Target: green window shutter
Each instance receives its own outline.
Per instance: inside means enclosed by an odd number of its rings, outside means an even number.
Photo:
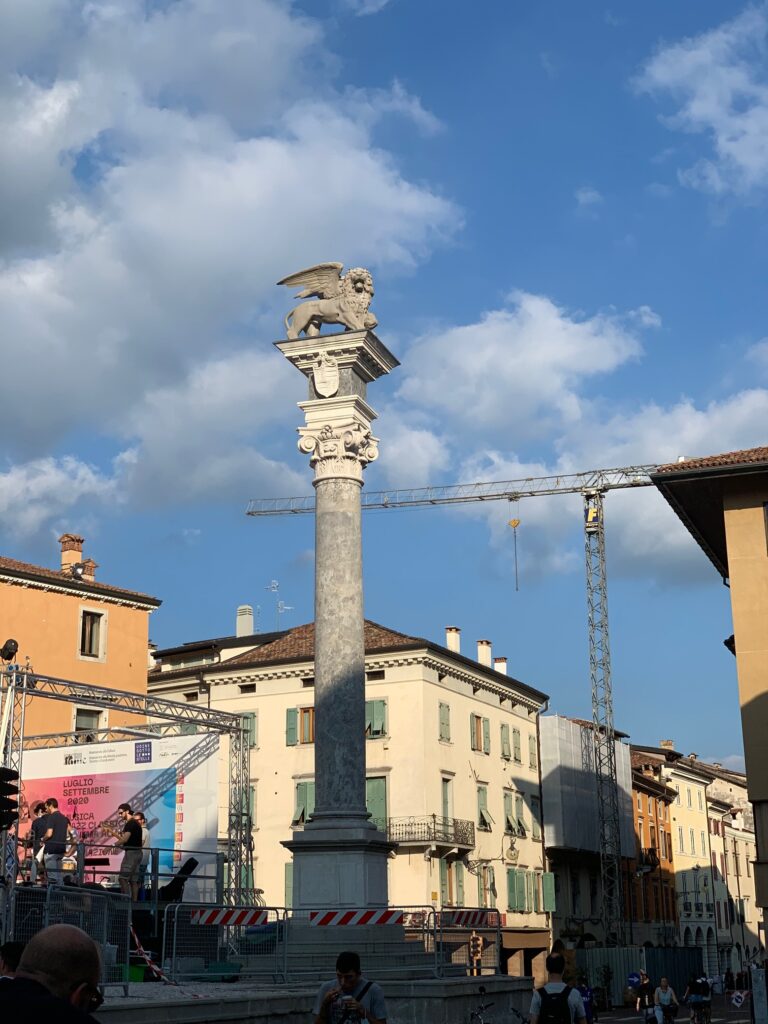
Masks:
[[[365,700],[365,734],[368,738],[373,734],[373,701]]]
[[[533,907],[533,910],[538,913],[541,909],[540,900],[539,876],[536,872],[532,872]]]
[[[556,908],[555,889],[555,885],[554,874],[550,872],[546,872],[542,874],[542,884],[543,910],[546,912],[554,912]]]
[[[376,700],[371,702],[373,706],[372,711],[372,727],[371,734],[375,737],[380,737],[386,735],[386,701],[382,700]]]
[[[536,734],[529,735],[529,766],[536,769],[538,760],[537,751],[537,745]]]
[[[489,754],[491,749],[490,732],[490,723],[488,718],[483,718],[482,721],[483,749],[484,753]]]
[[[292,908],[293,896],[293,862],[289,862],[285,864],[285,908]]]
[[[515,796],[515,814],[518,832],[523,835],[525,834],[524,803],[523,795],[517,794]]]
[[[441,905],[444,906],[448,905],[449,900],[448,879],[448,864],[442,857],[439,862],[440,868],[440,889]]]
[[[366,805],[373,821],[381,830],[386,831],[387,816],[386,783],[386,777],[374,777],[366,779]]]
[[[515,728],[513,731],[513,755],[515,762],[521,762],[521,737],[519,729]]]
[[[251,749],[257,746],[257,715],[254,711],[241,716],[244,730],[247,747]]]
[[[516,909],[519,911],[524,911],[527,909],[526,900],[526,872],[522,870],[518,870],[516,874]]]
[[[291,825],[296,826],[303,823],[306,817],[306,806],[307,788],[305,782],[300,782],[296,784],[295,791],[296,800]]]
[[[449,705],[441,702],[439,705],[439,739],[449,741],[450,739],[450,709]]]
[[[510,735],[509,726],[506,722],[501,725],[501,756],[506,760],[511,760]]]
[[[298,739],[298,709],[289,707],[286,711],[286,745],[297,745]]]
[[[537,840],[541,838],[541,816],[540,801],[538,797],[532,797],[531,800],[532,824],[532,835],[533,839]]]
[[[526,908],[528,911],[532,911],[534,907],[534,883],[535,877],[533,872],[528,871],[526,873]]]
[[[310,780],[305,783],[305,822],[313,814],[315,807],[315,780]]]
[[[456,882],[456,900],[457,906],[464,906],[464,866],[460,861],[455,862]]]
[[[517,909],[516,894],[516,870],[513,868],[507,868],[507,905],[509,910],[513,911]]]
[[[471,749],[476,751],[477,747],[476,742],[477,735],[476,726],[475,724],[477,716],[471,713],[470,718],[471,742]]]
[[[513,802],[513,794],[506,791],[504,793],[504,826],[505,832],[515,834],[517,831],[517,827],[514,813]]]

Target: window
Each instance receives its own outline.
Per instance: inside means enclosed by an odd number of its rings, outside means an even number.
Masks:
[[[507,870],[507,898],[508,908],[513,911],[524,912],[529,909],[528,903],[529,887],[527,880],[528,871],[512,868]]]
[[[478,820],[478,829],[484,831],[491,831],[494,822],[487,809],[487,788],[485,785],[477,786]]]
[[[721,917],[721,911],[720,900],[715,903],[716,917],[717,927],[719,930],[722,926]]]
[[[481,751],[486,754],[490,754],[490,724],[489,719],[473,714],[470,716],[471,736],[471,749],[475,751]]]
[[[695,855],[696,851],[695,846],[695,833],[694,829],[689,829],[690,851],[691,855]]]
[[[439,739],[443,741],[450,741],[450,706],[446,703],[439,702]]]
[[[537,739],[535,734],[531,734],[529,737],[529,767],[533,769],[537,769],[538,762]]]
[[[257,747],[258,735],[258,721],[256,712],[249,712],[241,716],[241,719],[247,747],[251,749]]]
[[[675,804],[679,806],[681,801],[680,800],[680,789],[679,785],[675,785],[676,796],[675,799]]]
[[[654,802],[652,797],[649,794],[647,798],[648,804],[648,810],[649,816],[652,816],[654,812]]]
[[[501,757],[506,760],[511,760],[511,753],[510,730],[508,723],[502,723],[500,728],[501,746]]]
[[[304,825],[313,812],[315,804],[315,784],[314,780],[297,782],[295,792],[296,801],[293,816],[291,822],[291,826],[295,827]]]
[[[75,712],[75,718],[74,729],[76,734],[75,742],[80,743],[86,743],[93,742],[97,739],[96,732],[100,728],[101,718],[101,712],[90,709],[82,709],[78,708]]]
[[[701,841],[700,851],[702,855],[705,855],[707,846],[706,845],[705,832],[702,830],[700,833],[700,843]]]
[[[251,694],[256,692],[256,683],[250,684],[240,684],[238,688],[241,694]]]
[[[384,670],[373,670],[366,672],[366,681],[379,681],[384,680],[386,675]]]
[[[541,816],[540,801],[538,797],[531,797],[532,836],[533,840],[539,840],[541,837]]]
[[[513,755],[514,762],[521,763],[522,759],[521,754],[521,735],[519,729],[514,728],[512,731]]]
[[[687,805],[690,809],[692,806],[692,795],[690,787],[687,787]]]
[[[751,864],[749,852],[748,850],[745,857],[745,862],[746,876],[751,878]]]
[[[79,652],[81,657],[98,659],[103,657],[106,626],[106,616],[102,613],[84,610],[81,612],[80,635],[80,643]]]
[[[513,835],[517,833],[517,828],[514,810],[514,796],[512,792],[506,791],[503,793],[504,799],[504,829],[505,833]]]
[[[642,795],[638,791],[637,796],[637,810],[642,813]]]
[[[371,700],[365,702],[365,734],[367,739],[380,738],[387,734],[386,723],[386,700]]]
[[[314,707],[306,707],[302,708],[287,708],[286,713],[286,745],[307,744],[314,742],[315,711]]]
[[[685,852],[684,847],[683,830],[683,826],[678,826],[678,846],[680,854]]]

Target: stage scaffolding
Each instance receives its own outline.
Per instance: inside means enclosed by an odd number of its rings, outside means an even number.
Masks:
[[[124,726],[88,732],[93,741],[124,740],[170,736],[188,733],[193,729],[228,737],[228,786],[229,790],[226,856],[229,866],[229,899],[236,905],[247,901],[252,892],[249,871],[251,860],[252,827],[249,808],[249,750],[247,742],[247,726],[239,715],[171,701],[160,698],[41,675],[16,665],[11,665],[0,671],[0,750],[2,766],[17,770],[23,779],[23,750],[59,746],[83,742],[83,733],[73,732],[24,738],[25,708],[32,697],[61,701],[86,707],[135,715],[145,719],[134,728]],[[12,906],[17,872],[17,826],[0,834],[2,845],[1,875]]]

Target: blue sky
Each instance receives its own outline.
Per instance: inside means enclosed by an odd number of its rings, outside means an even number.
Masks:
[[[243,515],[249,498],[308,493],[311,471],[294,446],[304,382],[273,349],[289,299],[273,282],[312,262],[339,260],[373,270],[380,337],[399,355],[403,366],[369,393],[380,416],[381,458],[367,473],[368,488],[447,483],[664,461],[767,443],[768,339],[765,261],[768,182],[768,5],[651,0],[643,5],[492,0],[476,10],[435,0],[328,0],[292,4],[271,0],[120,0],[97,6],[80,0],[41,0],[0,9],[0,207],[0,339],[8,369],[0,411],[2,551],[41,564],[56,564],[58,533],[79,530],[103,580],[163,597],[150,632],[160,646],[231,632],[238,603],[260,605],[262,629],[274,628],[276,598],[287,604],[283,626],[312,617],[312,520],[252,520]],[[590,712],[580,499],[556,497],[487,507],[369,515],[365,525],[366,606],[369,618],[440,641],[446,624],[461,626],[465,654],[486,637],[518,677],[552,694],[552,708],[572,715]],[[741,746],[734,661],[720,643],[732,630],[726,590],[660,497],[649,489],[607,497],[610,602],[617,724],[645,744],[666,737],[706,758],[739,759]],[[514,591],[510,516],[519,516],[520,590]]]

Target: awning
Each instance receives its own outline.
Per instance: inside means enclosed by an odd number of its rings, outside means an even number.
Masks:
[[[502,932],[502,948],[508,950],[535,949],[548,949],[551,944],[551,937],[548,929],[512,929],[504,928]]]

